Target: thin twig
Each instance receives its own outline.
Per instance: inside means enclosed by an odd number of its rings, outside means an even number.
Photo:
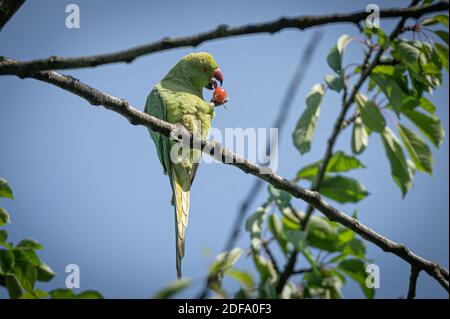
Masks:
[[[269,242],[266,240],[262,240],[262,246],[264,250],[269,258],[277,274],[281,273],[280,272],[280,269],[278,265],[277,261],[274,256],[269,246]]]
[[[294,270],[292,274],[294,275],[298,274],[302,274],[306,273],[311,272],[315,269],[312,268],[301,268],[297,270]]]
[[[416,291],[417,281],[420,271],[416,266],[411,266],[411,271],[409,281],[409,287],[407,297],[407,299],[414,299],[416,295]]]
[[[343,122],[341,126],[341,130],[345,129],[346,128],[354,122],[360,117],[360,113],[359,112],[355,112],[354,114],[345,120]]]

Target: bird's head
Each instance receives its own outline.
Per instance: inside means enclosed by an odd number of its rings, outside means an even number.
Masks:
[[[200,88],[214,89],[219,85],[218,82],[222,85],[224,78],[222,73],[212,55],[204,52],[192,53],[187,55],[180,60],[175,67],[177,70],[177,76],[183,76],[193,87]]]

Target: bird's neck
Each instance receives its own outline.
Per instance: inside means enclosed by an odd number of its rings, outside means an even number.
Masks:
[[[196,95],[203,100],[203,89],[199,88],[192,84],[192,80],[191,82],[190,79],[186,78],[184,73],[177,70],[172,70],[162,79],[162,85],[171,90],[179,92],[184,92]]]

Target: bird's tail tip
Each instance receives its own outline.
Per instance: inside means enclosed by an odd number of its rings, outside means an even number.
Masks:
[[[176,271],[177,269],[177,279],[181,279],[182,277],[181,261],[181,258],[177,258]]]

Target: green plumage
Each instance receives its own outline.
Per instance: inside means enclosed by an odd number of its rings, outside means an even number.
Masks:
[[[159,83],[155,85],[148,97],[144,112],[171,123],[181,124],[192,133],[198,134],[203,138],[207,137],[214,114],[214,107],[209,103],[203,100],[202,92],[204,87],[208,85],[214,72],[218,67],[212,56],[207,53],[194,53],[186,56],[179,61]],[[172,203],[175,209],[176,252],[177,268],[177,276],[181,278],[181,260],[184,255],[185,230],[188,218],[190,188],[197,169],[201,154],[199,150],[190,150],[188,156],[181,157],[181,152],[179,152],[180,163],[174,163],[170,157],[171,147],[177,142],[156,132],[149,130],[156,147],[159,159],[163,167],[164,173],[168,175],[173,193]]]

